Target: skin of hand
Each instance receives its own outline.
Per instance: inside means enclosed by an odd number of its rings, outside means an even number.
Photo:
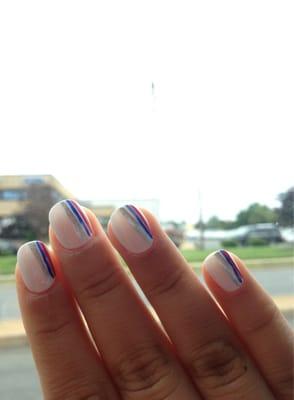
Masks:
[[[207,285],[202,284],[186,261],[168,237],[150,212],[127,205],[116,210],[110,220],[106,235],[93,213],[73,200],[63,200],[55,205],[49,213],[50,229],[50,247],[39,241],[26,243],[18,251],[16,274],[17,291],[23,320],[40,378],[44,398],[50,400],[111,400],[196,400],[249,400],[293,399],[293,332],[271,298],[250,274],[243,262],[235,255],[225,250],[218,250],[204,259],[202,271]],[[134,284],[135,279],[145,296],[140,295]],[[121,257],[128,266],[130,273],[122,266]]]

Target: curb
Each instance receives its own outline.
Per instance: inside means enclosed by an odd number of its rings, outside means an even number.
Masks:
[[[277,265],[282,266],[289,266],[294,268],[294,258],[290,257],[283,257],[285,258],[281,258],[259,259],[242,259],[243,263],[250,269],[251,267],[255,267],[256,269],[260,268],[260,269],[268,267],[270,268]],[[190,261],[192,262],[187,262],[195,269],[201,269],[203,262],[199,261]]]
[[[24,328],[21,320],[7,320],[5,321],[0,321],[0,348],[15,347],[23,346],[28,344],[28,343]]]
[[[2,283],[11,282],[15,281],[15,275],[13,274],[9,274],[5,275],[4,274],[0,275],[0,284]]]

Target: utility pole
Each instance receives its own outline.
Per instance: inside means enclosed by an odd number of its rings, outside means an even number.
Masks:
[[[151,85],[151,89],[152,103],[152,111],[154,114],[155,110],[155,85],[153,81],[152,81]]]
[[[199,247],[201,250],[204,249],[205,245],[204,230],[203,213],[202,205],[202,201],[201,192],[199,188],[198,193],[199,212],[199,229],[200,233],[199,240]]]

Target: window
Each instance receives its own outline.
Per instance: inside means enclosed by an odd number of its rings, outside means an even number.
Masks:
[[[44,179],[40,177],[29,177],[24,179],[24,182],[29,185],[37,185],[42,184],[44,183]]]
[[[9,201],[14,201],[25,200],[26,198],[26,193],[24,190],[14,189],[8,189],[6,190],[1,190],[0,193],[0,200]]]

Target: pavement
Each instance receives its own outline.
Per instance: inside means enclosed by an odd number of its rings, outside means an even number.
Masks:
[[[0,400],[38,400],[43,399],[39,379],[30,348],[27,346],[19,346],[21,347],[0,348]]]

